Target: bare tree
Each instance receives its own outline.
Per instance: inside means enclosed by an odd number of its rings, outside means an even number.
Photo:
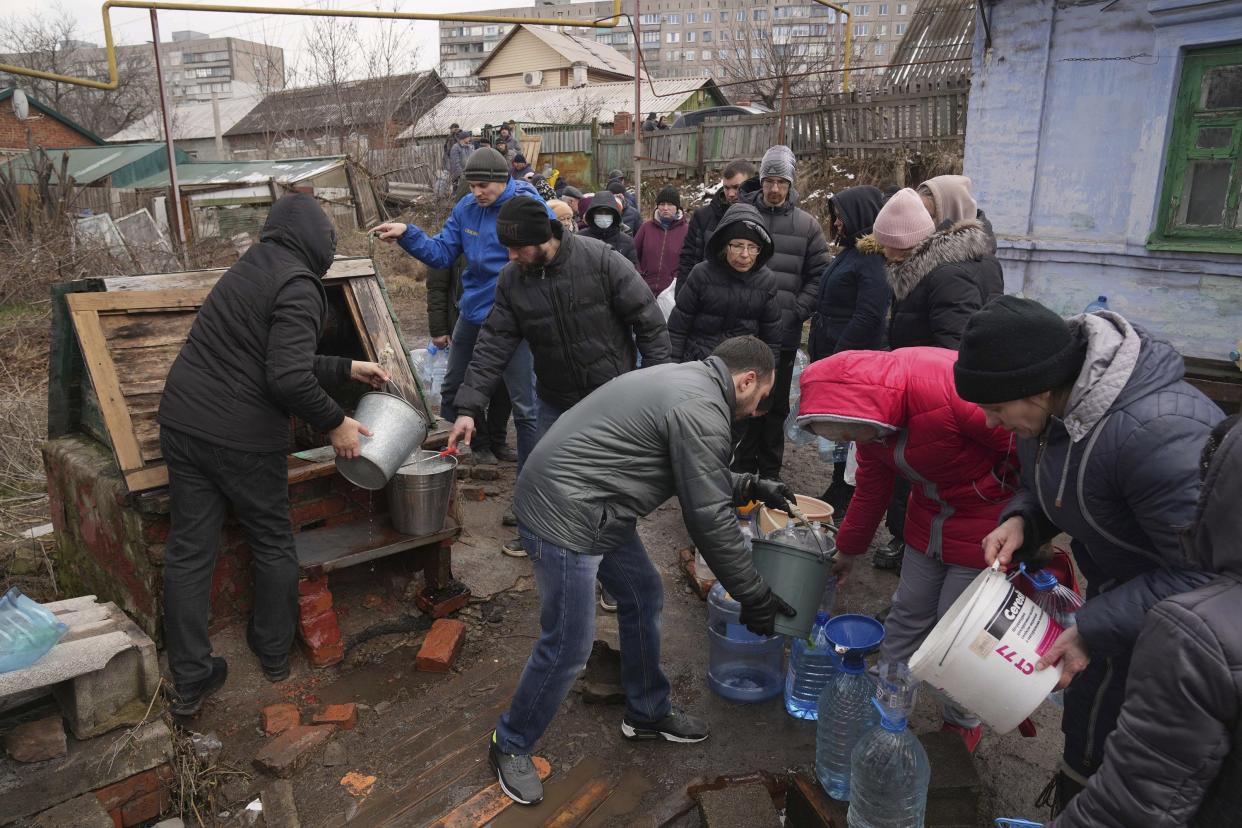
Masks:
[[[833,44],[822,37],[809,37],[810,25],[804,18],[786,18],[772,22],[752,20],[740,23],[731,33],[731,39],[717,43],[719,80],[732,85],[731,97],[738,97],[738,91],[772,109],[779,109],[782,95],[788,95],[791,100],[800,101],[839,89],[839,75],[833,71],[841,61]]]

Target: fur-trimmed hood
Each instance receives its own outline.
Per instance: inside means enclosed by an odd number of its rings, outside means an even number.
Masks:
[[[957,262],[980,260],[991,253],[992,242],[982,223],[975,219],[966,219],[945,230],[934,233],[914,248],[906,259],[888,266],[888,279],[895,301],[901,301],[930,273],[942,265]],[[858,241],[856,248],[863,253],[884,252],[872,235],[864,237]]]

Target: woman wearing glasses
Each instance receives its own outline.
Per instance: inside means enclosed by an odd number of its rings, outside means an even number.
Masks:
[[[757,210],[749,204],[736,204],[728,208],[706,245],[706,259],[694,267],[676,296],[676,304],[668,320],[673,362],[688,362],[707,358],[719,343],[734,336],[753,335],[768,343],[776,353],[780,348],[782,329],[775,277],[765,264],[774,253],[773,243]]]
[[[1017,488],[1016,448],[1009,432],[989,425],[981,408],[958,397],[954,387],[955,352],[937,347],[914,347],[891,351],[845,351],[811,364],[802,374],[798,425],[829,440],[857,443],[856,491],[837,535],[836,575],[844,581],[856,557],[866,552],[889,504],[898,476],[911,484],[905,528],[905,560],[887,620],[880,658],[886,661],[907,661],[940,618],[986,565],[981,545]],[[959,732],[971,752],[981,737],[980,721],[969,712],[947,702],[943,705],[944,729]]]

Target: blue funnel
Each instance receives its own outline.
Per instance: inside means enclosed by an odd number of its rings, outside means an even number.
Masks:
[[[831,618],[825,627],[826,636],[842,659],[842,669],[848,672],[861,672],[864,668],[864,656],[877,648],[884,638],[884,628],[880,622],[869,616],[858,614],[843,614]]]

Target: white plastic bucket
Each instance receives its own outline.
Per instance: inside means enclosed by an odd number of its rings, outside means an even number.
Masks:
[[[1008,733],[1032,713],[1047,696],[1062,676],[1060,664],[1038,672],[1035,665],[1063,630],[1031,600],[1010,583],[1003,573],[991,569],[982,571],[945,614],[908,662],[913,675],[945,693],[954,701],[977,715],[999,733]]]

